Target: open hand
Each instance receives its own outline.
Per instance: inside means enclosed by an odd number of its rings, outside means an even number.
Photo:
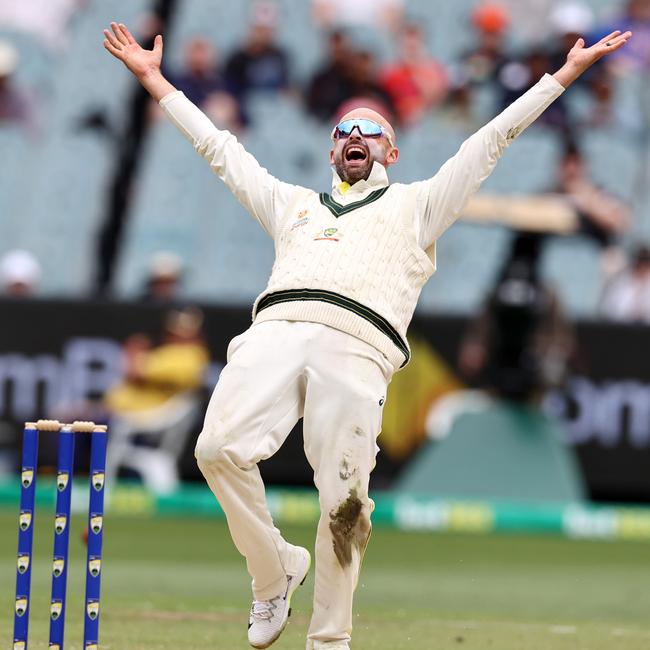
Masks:
[[[590,47],[586,48],[584,39],[579,38],[567,56],[567,63],[574,65],[581,73],[601,58],[618,50],[631,38],[632,32],[628,31],[624,33],[616,30],[603,38],[599,41]]]
[[[137,77],[142,80],[153,73],[159,73],[161,64],[163,49],[163,43],[162,36],[158,35],[155,37],[153,50],[145,50],[138,44],[125,25],[114,23],[110,24],[112,32],[108,29],[102,30],[105,36],[104,47],[115,57],[124,63],[129,70]]]

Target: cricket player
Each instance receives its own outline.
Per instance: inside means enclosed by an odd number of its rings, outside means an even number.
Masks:
[[[217,175],[273,239],[276,255],[268,286],[254,303],[252,327],[229,343],[226,364],[210,402],[195,452],[199,467],[226,514],[231,536],[247,563],[254,590],[247,637],[254,648],[267,648],[278,638],[288,621],[291,596],[309,573],[309,551],[286,542],[270,517],[257,464],[277,452],[299,418],[304,418],[304,447],[319,493],[321,513],[317,534],[314,603],[306,649],[348,650],[351,636],[353,594],[370,532],[373,504],[368,495],[369,474],[374,466],[386,390],[392,374],[408,362],[410,353],[405,334],[422,287],[436,269],[436,240],[458,218],[466,201],[489,175],[507,146],[595,61],[625,45],[632,33],[615,31],[588,49],[580,38],[557,73],[545,75],[534,87],[462,144],[461,148],[432,178],[409,184],[389,184],[387,169],[399,159],[395,132],[384,116],[363,107],[347,113],[333,129],[329,159],[333,169],[332,193],[319,193],[277,180],[248,153],[231,133],[220,130],[160,73],[163,39],[157,35],[152,51],[141,48],[124,25],[113,23],[105,33],[104,47],[132,72]]]

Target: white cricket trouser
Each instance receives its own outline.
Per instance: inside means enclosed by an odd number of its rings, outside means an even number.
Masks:
[[[370,532],[370,514],[374,505],[368,496],[369,474],[374,466],[384,401],[393,368],[386,358],[372,346],[348,334],[317,323],[281,321],[260,322],[230,342],[226,364],[211,399],[195,453],[201,471],[224,510],[235,545],[246,559],[256,600],[267,600],[286,589],[286,574],[293,574],[295,553],[274,525],[267,507],[264,486],[256,463],[276,453],[300,417],[304,417],[303,424],[305,454],[314,472],[314,481],[319,493],[321,514],[317,532],[314,607],[308,636],[315,641],[349,640],[352,627],[352,602],[361,563]]]

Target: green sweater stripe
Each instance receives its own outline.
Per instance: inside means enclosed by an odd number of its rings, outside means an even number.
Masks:
[[[372,192],[364,199],[346,205],[342,205],[337,202],[327,193],[320,193],[319,197],[321,204],[328,208],[333,215],[337,218],[342,215],[369,204],[379,199],[388,189],[388,185]]]
[[[256,312],[258,313],[264,309],[280,303],[296,301],[318,301],[336,305],[345,309],[368,321],[389,338],[405,357],[404,366],[408,362],[410,355],[408,347],[395,328],[380,314],[356,301],[331,291],[308,289],[300,289],[298,290],[286,290],[274,292],[265,296],[259,301]]]

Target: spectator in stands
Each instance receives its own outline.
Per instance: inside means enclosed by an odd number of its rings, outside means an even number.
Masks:
[[[195,36],[186,42],[184,48],[184,63],[182,72],[175,75],[171,75],[174,85],[180,90],[194,103],[202,107],[210,94],[226,90],[225,80],[219,68],[216,49],[208,39],[202,36]]]
[[[396,31],[401,23],[404,9],[404,0],[353,0],[313,0],[312,6],[314,19],[317,24],[329,29],[343,27],[372,27],[391,32]]]
[[[474,91],[478,88],[488,86],[496,89],[498,85],[498,75],[502,67],[508,60],[506,45],[507,30],[510,24],[510,15],[501,5],[487,2],[477,5],[471,15],[471,23],[474,29],[473,41],[477,44],[461,56],[459,62],[451,67],[451,82],[452,88],[449,96],[450,104],[458,116],[466,120],[471,118]]]
[[[559,163],[557,171],[557,180],[554,191],[567,199],[576,212],[579,220],[578,231],[592,238],[604,249],[616,247],[618,237],[629,227],[630,211],[621,201],[605,191],[590,179],[586,162],[576,145],[569,142]]]
[[[320,120],[329,122],[342,102],[351,96],[349,73],[349,63],[354,54],[346,34],[340,30],[333,30],[328,37],[328,57],[324,64],[314,75],[308,85],[306,100],[308,110],[314,116]]]
[[[638,322],[650,324],[650,249],[646,244],[637,248],[633,256],[631,266],[612,279],[606,287],[602,297],[600,311],[605,318],[617,321]]]
[[[620,29],[633,30],[635,35],[635,44],[629,51],[617,53],[611,64],[622,71],[643,71],[647,72],[650,68],[650,0],[628,0],[621,15],[609,21],[609,24],[621,25]],[[606,25],[599,32],[605,33]]]
[[[463,211],[464,219],[496,222],[513,228],[542,234],[566,236],[579,234],[590,239],[602,249],[601,265],[605,278],[611,277],[620,271],[625,262],[625,256],[619,245],[620,237],[630,225],[630,210],[624,202],[606,191],[591,180],[586,162],[575,144],[569,141],[558,163],[555,184],[542,194],[528,194],[480,192],[469,200]]]
[[[175,254],[167,251],[160,251],[153,255],[149,263],[148,271],[148,275],[146,280],[145,289],[142,300],[150,302],[165,303],[173,302],[179,295],[183,268],[181,259]]]
[[[167,493],[175,490],[179,483],[178,464],[187,438],[196,422],[198,411],[203,402],[202,385],[210,355],[201,333],[203,315],[197,308],[169,312],[166,316],[162,340],[157,346],[146,336],[141,334],[130,337],[124,345],[125,375],[122,381],[107,392],[104,400],[111,429],[106,470],[108,476],[115,478],[122,467],[138,474],[147,488],[159,493]]]
[[[449,89],[449,76],[444,66],[428,54],[423,29],[417,23],[407,23],[401,27],[398,40],[399,50],[398,60],[386,67],[380,75],[381,85],[390,96],[395,109],[398,122],[405,126],[419,121],[427,109],[437,106],[445,99]]]
[[[591,40],[601,38],[593,36],[595,19],[592,9],[582,2],[559,2],[550,14],[550,25],[555,38],[549,54],[551,65],[555,65],[565,60],[568,53],[577,39],[581,37]],[[597,62],[580,80],[578,86],[588,94],[592,102],[590,113],[586,117],[588,123],[592,126],[604,125],[610,120],[612,111],[613,86],[610,71],[610,66],[604,62]],[[571,116],[566,116],[573,122],[577,121]]]
[[[502,48],[503,42],[496,39],[494,45],[502,47],[497,52],[490,51],[490,57],[480,56],[474,60],[472,52],[465,56],[461,70],[461,80],[466,76],[469,84],[469,74],[475,73],[471,64],[484,64],[487,72],[485,79],[490,81],[490,74],[494,74],[501,108],[505,108],[530,87],[543,71],[553,67],[564,60],[578,38],[583,37],[588,41],[594,24],[594,16],[590,8],[582,2],[559,2],[549,15],[549,26],[555,39],[550,48],[535,46],[518,54],[505,56]],[[586,90],[594,102],[594,109],[588,120],[595,124],[601,124],[609,119],[609,107],[612,93],[610,80],[605,64],[597,64],[590,69],[589,73],[580,79],[579,86]],[[563,97],[543,114],[541,122],[559,130],[568,136],[573,131],[576,121]],[[500,22],[497,17],[478,13],[476,20],[484,32],[487,25],[494,30],[505,29],[505,16]]]
[[[162,339],[156,346],[147,335],[139,334],[133,335],[124,343],[125,365],[125,375],[123,381],[110,390],[104,399],[111,414],[125,414],[131,412],[139,412],[157,408],[179,393],[190,390],[197,390],[201,387],[203,375],[209,360],[209,353],[202,335],[203,315],[198,308],[185,308],[187,309],[170,311],[165,318]]]
[[[242,47],[233,52],[226,63],[225,74],[228,87],[240,103],[244,103],[250,91],[283,91],[289,89],[289,69],[287,53],[276,43],[277,7],[274,3],[261,1],[253,4],[251,10],[248,36]]]
[[[53,50],[58,49],[67,42],[66,33],[71,18],[82,6],[86,4],[87,0],[30,0],[26,1],[14,0],[5,0],[0,3],[0,27],[12,30],[23,31],[35,35],[40,43]]]
[[[370,107],[388,118],[393,119],[395,111],[391,96],[386,91],[379,83],[374,55],[369,51],[357,51],[348,63],[349,73],[349,96],[337,110],[335,115],[340,116],[357,107],[364,106]]]
[[[508,28],[510,24],[510,17],[506,10],[500,5],[488,2],[477,5],[471,16],[471,21],[474,28],[474,35],[477,45],[462,56],[460,74],[462,83],[472,85],[495,81],[499,70],[507,59],[505,42]]]
[[[170,75],[175,86],[180,90],[194,103],[201,107],[219,127],[234,131],[238,130],[242,127],[243,118],[238,104],[229,91],[223,74],[219,67],[216,48],[206,37],[196,36],[187,41],[184,49],[185,57],[183,71],[176,75]]]
[[[564,315],[557,297],[553,291],[543,283],[539,275],[539,260],[544,236],[536,233],[518,233],[514,239],[511,251],[481,313],[470,326],[460,349],[459,367],[469,381],[485,387],[504,399],[535,403],[546,389],[560,384],[564,378],[574,346],[573,330]]]
[[[22,88],[15,83],[14,73],[18,65],[18,53],[8,42],[0,41],[0,124],[16,124],[31,132],[36,129],[35,116],[35,109],[32,97]]]
[[[504,62],[497,75],[498,89],[500,96],[500,110],[511,104],[520,94],[528,90],[541,73],[552,65],[550,56],[544,48],[535,48],[519,56],[513,57]],[[571,129],[567,107],[565,102],[561,96],[544,114],[539,122],[558,129],[567,134]]]
[[[18,298],[32,297],[37,291],[41,278],[41,267],[36,257],[26,250],[15,249],[7,253],[0,262],[0,273],[1,291],[4,296]]]
[[[510,25],[510,14],[504,7],[493,2],[488,1],[477,6],[471,16],[471,21],[474,28],[477,45],[462,55],[459,64],[453,69],[453,82],[454,88],[451,94],[452,105],[465,117],[470,116],[474,88],[486,85],[494,89],[497,110],[501,110],[530,88],[543,71],[552,66],[551,57],[547,50],[538,46],[513,54],[506,50],[507,31]],[[540,122],[569,131],[569,121],[566,106],[561,96],[543,115]]]

